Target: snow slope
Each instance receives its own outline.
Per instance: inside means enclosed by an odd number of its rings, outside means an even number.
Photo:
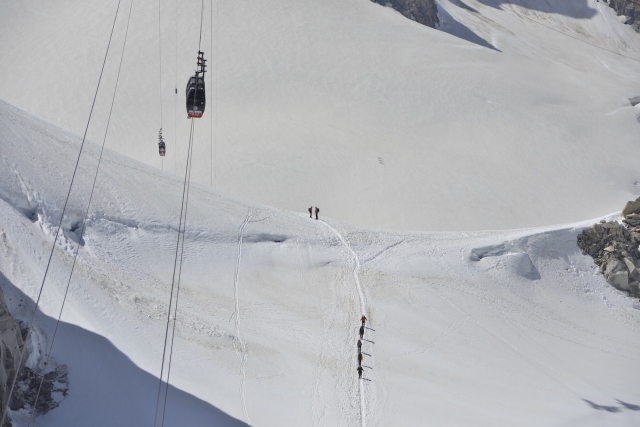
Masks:
[[[639,94],[640,60],[639,35],[620,23],[612,9],[598,0],[440,0],[441,31],[409,21],[393,10],[365,0],[233,1],[215,0],[204,4],[202,47],[210,61],[207,78],[209,102],[205,117],[197,122],[194,175],[197,182],[268,205],[303,212],[311,204],[320,206],[325,215],[370,228],[401,230],[469,230],[518,228],[570,222],[601,216],[619,209],[620,201],[638,197],[638,110],[627,99]],[[84,130],[117,2],[70,0],[64,2],[0,0],[0,99],[79,135]],[[134,2],[129,40],[111,130],[110,147],[132,158],[180,175],[185,159],[189,129],[184,110],[183,86],[195,67],[201,2],[160,2],[162,13],[162,81],[163,123],[169,154],[162,165],[156,143],[160,121],[157,1],[139,0]],[[129,2],[123,1],[89,137],[101,141],[117,67]]]
[[[640,338],[640,305],[606,284],[589,259],[578,252],[574,238],[587,223],[512,231],[415,233],[373,231],[321,216],[321,220],[247,201],[197,184],[191,191],[179,314],[166,425],[353,426],[415,425],[430,426],[542,426],[637,425],[640,420],[639,362]],[[136,426],[152,424],[173,260],[182,183],[171,175],[107,150],[101,169],[88,226],[53,353],[56,361],[69,366],[70,392],[59,408],[37,419],[39,426]],[[0,101],[0,281],[12,312],[24,320],[33,305],[79,146],[78,138]],[[74,232],[96,162],[97,147],[90,143],[82,157],[61,239],[43,295],[38,327],[49,341],[77,239]],[[370,321],[365,334],[365,380],[357,381],[355,344],[360,315],[364,310]]]

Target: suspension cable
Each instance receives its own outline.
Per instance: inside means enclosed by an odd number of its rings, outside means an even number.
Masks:
[[[86,126],[78,155],[61,215],[45,270],[43,278],[35,305],[34,310],[24,342],[29,340],[44,287],[45,283],[57,242],[65,212],[67,208],[71,192],[86,139],[87,134],[95,104],[109,51],[116,22],[119,11],[121,0],[118,0],[117,6],[103,62]],[[17,380],[19,368],[14,375],[6,403],[3,408],[2,417],[0,420],[0,426],[4,424],[9,405]],[[21,366],[26,352],[26,344],[21,351],[18,366]]]
[[[83,219],[82,226],[75,252],[71,269],[56,324],[52,337],[50,346],[45,361],[41,380],[40,380],[32,410],[31,411],[28,427],[30,427],[33,421],[42,387],[56,337],[70,286],[74,270],[80,249],[82,239],[86,230],[86,225],[96,185],[108,133],[112,113],[117,91],[121,69],[125,52],[128,33],[132,8],[135,0],[131,0],[125,33],[122,51],[111,104],[104,136],[93,182],[89,198]]]
[[[190,185],[191,167],[190,164],[187,182],[187,188],[185,204],[185,218],[183,228],[183,236],[181,245],[180,258],[175,304],[169,356],[166,382],[164,400],[161,427],[164,427],[165,418],[168,394],[169,389],[172,358],[177,320],[177,313],[182,270],[184,250],[185,235]],[[193,152],[193,141],[194,119],[192,119],[191,128],[190,146],[188,156],[193,162],[192,150]]]
[[[182,201],[176,246],[171,290],[166,322],[164,343],[161,369],[159,378],[156,404],[153,427],[157,427],[158,414],[163,378],[165,361],[167,353],[167,347],[173,302],[174,287],[176,287],[176,272],[178,264],[178,258],[180,252],[180,267],[178,271],[178,275],[172,335],[167,371],[168,371],[165,392],[162,416],[162,425],[164,425],[169,387],[169,379],[172,357],[178,306],[177,305],[184,249],[184,243],[186,228],[186,219],[191,168],[192,164],[192,156],[194,133],[194,118],[191,118],[191,127],[183,187]],[[201,0],[201,18],[198,50],[200,52],[202,36],[202,27],[204,8],[204,0]],[[180,247],[181,236],[182,234],[182,252],[179,251]],[[194,90],[193,98],[195,103],[196,90]]]
[[[174,86],[175,90],[174,99],[174,150],[177,154],[177,98],[178,62],[178,10],[179,12],[178,4],[178,0],[174,1],[175,8],[174,12],[175,18],[175,59],[174,82]],[[174,170],[176,169],[176,165],[174,160]],[[178,157],[174,155],[173,159],[176,159]]]
[[[199,40],[198,49],[200,52],[201,48],[202,32],[203,21],[204,9],[204,0],[202,0],[201,3],[201,16],[200,29]]]
[[[160,131],[163,127],[163,118],[162,87],[162,45],[161,41],[162,37],[161,30],[161,0],[158,0],[158,36],[159,58],[159,87],[160,109]],[[161,169],[164,170],[164,157],[161,157]]]
[[[164,343],[162,361],[158,387],[157,397],[154,420],[154,427],[157,425],[158,410],[159,406],[161,392],[165,361],[169,329],[170,321],[171,309],[173,305],[173,297],[180,243],[180,238],[183,233],[183,217],[186,221],[184,217],[186,189],[187,185],[190,167],[190,156],[193,132],[193,120],[192,118],[191,132],[189,140],[189,148],[185,172],[179,224],[178,229],[178,236],[176,246],[170,297],[166,323]]]
[[[216,0],[216,37],[215,60],[215,94],[214,107],[215,111],[214,118],[214,124],[213,124],[215,132],[214,141],[214,188],[217,189],[217,142],[219,133],[218,130],[218,94],[219,90],[218,85],[218,77],[219,55],[219,4],[220,0]],[[212,86],[212,90],[214,89]]]
[[[161,26],[161,0],[158,0],[158,36],[159,58],[159,90],[160,112],[160,128],[162,129],[163,122],[162,93],[162,59]]]
[[[214,142],[213,133],[213,108],[210,108],[211,115],[210,126],[210,180],[210,187],[214,186],[213,185],[213,140]],[[213,51],[213,0],[211,0],[210,7],[210,47],[212,53]],[[210,90],[213,90],[213,76],[210,72]]]

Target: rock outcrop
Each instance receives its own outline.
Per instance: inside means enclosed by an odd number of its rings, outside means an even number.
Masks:
[[[636,241],[640,243],[640,197],[636,201],[632,202],[628,202],[622,212],[624,217],[623,222],[627,227],[629,231]]]
[[[634,202],[628,202],[623,211],[624,218],[623,222],[629,229],[615,221],[602,222],[584,230],[578,237],[578,245],[584,254],[592,257],[608,283],[620,290],[627,291],[631,296],[640,297],[640,253],[638,249],[640,242],[640,197]]]
[[[24,367],[21,372],[18,384],[14,391],[10,405],[10,410],[17,411],[24,408],[30,412],[35,405],[35,415],[42,415],[59,406],[59,403],[67,396],[69,387],[68,374],[66,365],[57,365],[54,360],[49,366],[43,380],[42,375],[28,367]]]
[[[20,354],[24,345],[20,327],[9,311],[5,302],[4,295],[0,289],[0,402],[2,406],[0,409],[0,417],[2,416],[2,412],[6,406],[11,384],[17,371],[20,371]],[[6,426],[12,425],[7,422]]]
[[[435,0],[370,0],[385,6],[391,7],[406,17],[424,25],[435,28],[439,21],[437,15],[437,8]]]
[[[609,0],[608,3],[616,12],[618,16],[624,16],[628,19],[624,23],[631,25],[635,30],[635,31],[640,32],[640,3],[636,0]]]

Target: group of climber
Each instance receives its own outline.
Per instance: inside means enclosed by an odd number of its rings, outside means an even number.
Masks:
[[[361,380],[363,372],[362,363],[363,359],[362,346],[362,341],[364,338],[365,326],[367,319],[364,313],[361,318],[362,323],[359,330],[359,339],[357,342],[357,346],[358,352],[357,354],[358,366],[357,370],[359,378]]]
[[[311,207],[309,207],[308,211],[310,215],[310,218],[313,218],[313,214],[314,210],[312,205]],[[318,220],[319,209],[316,205],[315,210],[315,219]]]

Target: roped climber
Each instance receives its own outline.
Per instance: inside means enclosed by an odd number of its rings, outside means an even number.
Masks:
[[[365,329],[364,326],[361,326],[359,330],[360,340],[364,339],[363,338]]]

